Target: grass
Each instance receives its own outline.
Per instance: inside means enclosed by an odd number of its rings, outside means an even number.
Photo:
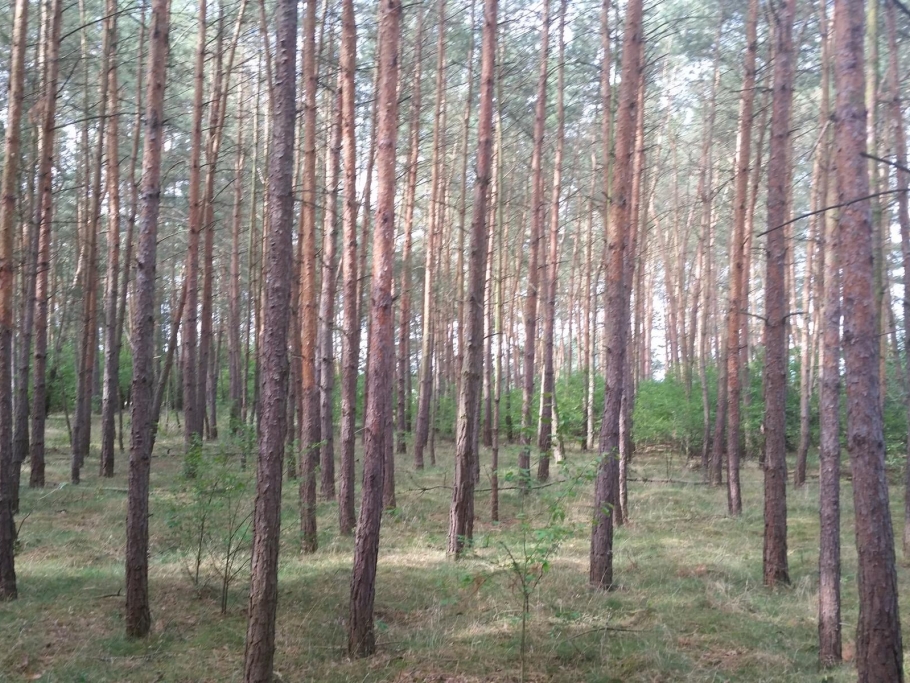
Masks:
[[[743,470],[744,514],[739,520],[726,517],[725,491],[699,485],[633,482],[630,486],[631,523],[617,532],[616,590],[605,594],[587,588],[588,526],[592,486],[587,482],[565,500],[572,533],[565,539],[530,601],[528,681],[854,681],[852,665],[820,673],[816,665],[817,535],[817,479],[800,491],[789,490],[789,552],[792,587],[769,590],[761,585],[762,518],[760,469],[750,461]],[[18,574],[21,599],[0,606],[0,681],[114,682],[240,681],[245,634],[246,574],[233,587],[226,616],[220,615],[217,589],[191,584],[168,522],[175,500],[180,504],[180,435],[164,432],[153,460],[150,581],[154,626],[150,638],[131,642],[123,636],[123,556],[126,501],[126,462],[121,455],[114,480],[94,477],[97,453],[88,461],[82,486],[69,486],[66,435],[61,421],[51,420],[47,489],[23,490]],[[457,564],[444,555],[451,476],[451,446],[437,448],[441,466],[415,474],[407,457],[397,460],[398,509],[384,516],[376,604],[379,655],[365,660],[348,660],[345,651],[352,539],[337,536],[337,505],[319,503],[320,551],[312,556],[300,555],[296,482],[285,482],[275,676],[281,681],[445,681],[449,682],[518,681],[521,596],[506,565],[503,544],[515,549],[522,540],[522,525],[515,520],[522,503],[513,490],[501,496],[502,524],[489,523],[489,493],[478,493],[474,553]],[[845,652],[850,658],[857,605],[850,485],[844,481],[843,510]],[[699,481],[681,458],[643,456],[634,463],[632,477]],[[548,505],[567,488],[561,484],[534,492],[523,508],[532,524],[546,517]],[[893,519],[900,520],[900,490],[892,489]],[[901,595],[910,595],[906,569],[899,568]],[[581,466],[590,456],[571,451],[569,460]],[[506,449],[501,460],[513,466],[517,452]]]

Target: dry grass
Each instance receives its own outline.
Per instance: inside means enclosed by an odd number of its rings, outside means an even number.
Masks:
[[[789,494],[792,587],[770,591],[761,586],[761,472],[750,462],[744,470],[745,513],[740,520],[725,516],[725,492],[708,487],[636,482],[631,487],[632,522],[617,535],[616,575],[620,586],[608,594],[587,588],[589,483],[566,499],[568,518],[575,525],[532,598],[527,681],[848,681],[856,676],[849,665],[821,674],[816,667],[817,483]],[[502,543],[517,548],[523,534],[515,518],[521,503],[512,490],[501,495],[502,525],[488,522],[489,494],[478,494],[474,555],[454,564],[444,554],[449,490],[437,487],[450,480],[451,453],[442,446],[441,467],[414,474],[406,457],[398,460],[398,509],[384,519],[376,608],[379,654],[367,660],[349,660],[344,651],[352,539],[337,537],[335,503],[319,504],[320,550],[314,557],[299,554],[296,483],[285,482],[276,663],[278,681],[366,681],[464,683],[519,680],[518,636],[521,602],[504,562]],[[151,587],[154,629],[147,641],[135,642],[123,638],[122,558],[126,501],[125,461],[121,458],[113,481],[94,478],[95,457],[88,462],[84,485],[69,487],[65,435],[57,422],[46,490],[24,492],[20,554],[16,557],[21,600],[0,606],[0,681],[174,682],[240,681],[245,631],[245,579],[233,589],[227,615],[220,616],[216,590],[193,587],[173,546],[166,515],[181,468],[180,457],[161,455],[153,460]],[[848,482],[844,484],[844,563],[845,637],[849,656],[856,613],[855,568]],[[544,520],[548,504],[566,487],[559,485],[534,493],[524,507],[529,520]],[[668,464],[662,456],[635,462],[636,476],[664,477]],[[679,458],[671,463],[673,479],[692,480],[698,477]],[[158,453],[177,452],[178,435],[164,433]],[[905,568],[900,569],[902,595],[910,594]],[[569,460],[580,465],[590,456],[571,452]],[[515,452],[506,451],[502,461],[514,465]],[[891,494],[897,513],[899,491]]]

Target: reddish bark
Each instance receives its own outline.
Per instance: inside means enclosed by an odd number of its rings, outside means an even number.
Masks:
[[[371,386],[365,412],[362,498],[359,522],[357,528],[351,585],[348,630],[348,652],[353,656],[368,656],[376,650],[373,611],[382,509],[386,451],[392,443],[387,433],[392,417],[391,395],[393,387],[394,351],[392,284],[394,261],[394,236],[395,168],[398,116],[397,84],[398,80],[400,29],[402,9],[399,0],[381,0],[378,41],[380,48],[378,96],[377,200],[374,232],[370,306],[371,330],[368,381]]]

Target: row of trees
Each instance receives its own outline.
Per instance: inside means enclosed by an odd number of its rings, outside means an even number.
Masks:
[[[787,584],[787,391],[799,384],[799,430],[794,485],[805,485],[817,383],[820,474],[820,661],[841,660],[839,522],[841,357],[846,371],[847,443],[852,465],[861,604],[856,658],[862,680],[897,680],[902,673],[894,546],[888,503],[882,411],[890,385],[910,409],[910,280],[904,278],[903,336],[897,334],[890,225],[900,226],[903,267],[910,267],[910,229],[899,22],[909,13],[901,2],[704,2],[706,20],[681,1],[646,10],[640,2],[510,3],[501,22],[496,0],[465,7],[338,2],[292,1],[193,4],[176,10],[165,0],[138,7],[80,2],[78,9],[43,0],[36,26],[28,0],[16,0],[11,19],[0,238],[0,595],[16,597],[14,554],[20,471],[28,459],[30,486],[44,486],[46,413],[72,405],[71,480],[78,484],[90,450],[94,401],[101,396],[100,474],[112,477],[123,408],[129,407],[129,498],[126,558],[127,633],[140,638],[149,632],[148,561],[149,468],[159,422],[181,414],[186,452],[218,434],[219,406],[226,404],[231,431],[248,422],[258,429],[257,494],[245,673],[247,680],[269,680],[274,650],[281,491],[284,477],[299,480],[301,552],[317,553],[316,499],[338,499],[339,533],[356,536],[348,634],[352,655],[375,651],[372,611],[382,511],[395,506],[395,471],[410,447],[417,469],[433,463],[438,430],[449,424],[457,451],[447,549],[457,558],[471,545],[482,448],[489,448],[493,520],[498,520],[500,438],[519,441],[518,485],[529,493],[536,435],[537,480],[544,483],[569,436],[599,455],[594,493],[589,581],[599,589],[613,586],[613,531],[625,519],[635,400],[640,384],[659,375],[702,401],[701,466],[711,484],[726,485],[729,514],[743,511],[739,472],[746,447],[761,453],[765,479],[764,581]],[[355,524],[355,442],[361,405],[363,442],[361,505]],[[763,438],[744,433],[742,412],[753,401],[763,404]],[[335,393],[340,395],[340,463],[335,490]],[[575,400],[556,396],[558,378],[583,387]],[[761,398],[747,390],[757,367],[764,374]],[[761,197],[767,209],[763,228],[755,219]]]

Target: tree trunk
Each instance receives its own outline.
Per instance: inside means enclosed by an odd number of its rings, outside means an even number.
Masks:
[[[358,282],[357,244],[356,149],[355,71],[356,67],[356,24],[353,0],[342,0],[342,32],[340,53],[342,150],[344,173],[344,200],[342,220],[343,243],[342,262],[343,288],[343,320],[341,398],[341,476],[339,480],[339,525],[341,535],[351,535],[355,525],[354,509],[354,458],[358,365],[361,327],[357,292]]]
[[[48,7],[46,20],[49,24],[45,31],[48,42],[45,58],[44,89],[44,106],[41,113],[41,130],[37,209],[39,213],[38,218],[39,243],[35,297],[36,313],[35,328],[34,377],[30,453],[30,487],[43,487],[45,483],[45,430],[46,420],[48,336],[52,229],[52,171],[54,160],[56,125],[56,96],[59,67],[60,38],[62,22],[62,0],[52,0]]]
[[[319,413],[319,391],[316,382],[316,350],[318,293],[316,287],[316,102],[318,79],[315,38],[316,24],[316,0],[307,0],[304,18],[303,41],[304,122],[302,150],[303,162],[302,189],[299,239],[302,245],[302,258],[300,266],[301,366],[301,384],[300,391],[303,464],[299,491],[302,540],[302,550],[306,553],[315,552],[318,546],[316,519],[316,470],[319,459],[320,426]]]
[[[81,289],[82,305],[81,337],[79,347],[75,416],[71,466],[71,482],[77,485],[80,481],[81,469],[90,449],[92,402],[97,350],[97,291],[98,287],[97,258],[98,224],[100,216],[103,188],[101,180],[106,138],[105,134],[107,114],[109,80],[107,71],[112,58],[110,52],[111,34],[105,31],[100,82],[99,123],[91,162],[86,149],[87,172],[91,167],[91,182],[86,172],[85,182],[89,185],[90,198],[87,202],[87,214],[84,220],[85,230],[76,277],[78,283],[77,292]],[[88,143],[87,122],[83,140]]]
[[[120,237],[119,111],[119,90],[117,74],[117,27],[116,22],[117,0],[106,0],[107,29],[110,34],[110,51],[113,56],[108,65],[108,111],[112,118],[107,127],[107,171],[108,197],[107,266],[105,292],[105,346],[102,406],[100,472],[102,477],[112,477],[114,470],[115,426],[116,407],[119,402],[119,346],[117,336],[118,324]]]
[[[264,343],[261,349],[260,428],[258,439],[257,492],[253,521],[253,541],[244,673],[245,683],[266,683],[272,679],[278,594],[278,562],[281,516],[281,495],[287,412],[286,407],[288,383],[288,340],[292,271],[294,194],[292,185],[296,112],[296,85],[297,3],[292,0],[279,0],[276,7],[276,51],[274,69],[274,103],[268,186],[269,203],[267,268],[265,272]]]
[[[29,376],[31,367],[32,341],[34,333],[36,303],[35,298],[41,212],[41,187],[36,187],[34,172],[28,175],[29,202],[23,213],[35,219],[23,221],[22,258],[19,343],[16,353],[18,366],[15,386],[16,394],[14,402],[15,416],[12,449],[12,460],[9,483],[11,492],[11,502],[13,513],[18,513],[22,464],[29,452]],[[47,69],[46,59],[50,40],[44,39],[38,49],[39,68],[46,73]],[[32,136],[35,165],[40,169],[42,150],[35,142],[41,138],[40,125]],[[48,26],[49,19],[42,22],[40,38],[44,38],[44,31]],[[9,98],[15,94],[10,86]],[[19,163],[17,157],[13,162],[14,167]],[[14,49],[20,49],[17,42]]]
[[[737,138],[733,204],[732,265],[730,280],[730,293],[727,322],[726,378],[727,382],[727,451],[728,510],[736,514],[741,513],[741,494],[739,480],[741,454],[741,401],[742,389],[741,348],[745,342],[741,336],[748,286],[745,275],[747,213],[749,209],[749,178],[755,83],[756,79],[757,31],[759,0],[749,0],[746,22],[746,50],[743,62],[744,76],[739,105],[739,129]]]
[[[238,111],[235,166],[234,171],[234,192],[231,229],[231,250],[229,278],[228,325],[228,356],[230,411],[230,433],[237,433],[241,428],[243,397],[244,389],[243,384],[246,368],[241,356],[241,286],[240,239],[242,219],[244,188],[243,176],[245,162],[244,139],[243,135],[245,120],[244,113],[244,91],[242,87],[237,107]]]
[[[907,144],[903,118],[900,79],[901,75],[898,51],[897,32],[893,3],[886,3],[886,16],[889,45],[889,76],[891,84],[891,98],[889,105],[893,129],[893,138],[897,163],[906,169],[908,165],[907,160]],[[900,230],[903,266],[905,273],[910,273],[910,201],[907,194],[910,185],[910,172],[898,170],[896,175],[898,219]],[[905,367],[907,386],[910,387],[910,303],[910,278],[904,276],[903,291],[903,303]],[[904,502],[903,555],[905,559],[910,558],[910,440],[908,440],[907,465],[905,465]],[[906,414],[910,419],[910,391],[907,391],[905,399]],[[910,435],[910,422],[908,422],[908,435]]]
[[[635,137],[643,45],[642,0],[629,0],[626,8],[617,121],[616,150],[607,238],[606,286],[607,290],[605,317],[608,326],[605,403],[600,436],[600,460],[595,482],[595,499],[591,541],[589,581],[595,588],[608,589],[613,586],[613,511],[618,500],[619,424],[623,391],[627,329],[629,316],[629,301],[625,290],[623,268],[632,200],[632,187],[635,150]]]
[[[765,408],[764,417],[765,444],[764,457],[764,525],[763,576],[765,585],[788,584],[786,483],[787,479],[786,452],[786,399],[788,358],[786,272],[788,253],[787,235],[783,228],[788,212],[788,179],[790,175],[790,143],[789,132],[794,66],[792,30],[796,6],[795,0],[788,0],[774,13],[773,85],[770,144],[768,166],[767,229],[767,270],[765,284],[765,350],[764,383]]]
[[[478,139],[470,243],[470,259],[468,265],[466,327],[465,333],[466,351],[463,361],[461,386],[459,391],[456,424],[455,476],[448,537],[448,552],[458,557],[472,540],[474,517],[474,465],[478,458],[479,405],[482,377],[484,342],[484,296],[487,254],[488,195],[492,178],[493,131],[492,126],[497,30],[497,0],[485,0],[484,5],[480,101],[478,119]]]
[[[838,223],[840,263],[843,269],[844,349],[847,395],[847,444],[852,467],[858,564],[859,610],[856,644],[858,679],[862,682],[903,680],[901,631],[899,617],[894,545],[884,464],[884,448],[878,367],[880,350],[876,322],[878,312],[874,302],[873,261],[873,230],[868,199],[869,187],[868,168],[862,156],[865,150],[866,112],[863,103],[864,82],[863,65],[863,5],[845,0],[836,0],[835,5],[835,79],[836,91],[835,130],[838,203],[842,205]]]
[[[521,435],[522,448],[519,455],[519,486],[526,492],[530,482],[530,442],[532,430],[531,413],[534,386],[537,333],[540,245],[543,230],[544,212],[544,184],[542,172],[543,147],[546,124],[546,108],[549,43],[549,16],[550,0],[543,0],[541,24],[541,36],[531,164],[532,183],[531,214],[528,257],[528,278],[527,291],[524,302],[524,336]]]
[[[411,255],[420,143],[421,85],[424,13],[422,4],[418,9],[417,26],[415,30],[415,39],[409,125],[409,147],[407,167],[407,182],[403,202],[404,216],[400,302],[397,379],[397,409],[396,420],[397,444],[396,449],[399,454],[407,454],[406,436],[408,429],[407,413],[410,400],[409,392],[411,321]]]
[[[446,53],[445,48],[446,0],[439,0],[437,12],[438,27],[433,142],[431,179],[430,218],[424,249],[425,255],[421,350],[418,385],[418,407],[415,427],[414,454],[415,469],[419,470],[424,468],[424,454],[431,428],[430,416],[433,390],[433,355],[435,351],[433,341],[435,332],[432,324],[433,312],[433,293],[440,227],[443,220],[444,207],[439,199],[443,191],[443,178],[446,108]]]
[[[17,589],[14,563],[16,532],[14,517],[14,501],[19,495],[11,489],[14,480],[12,381],[13,367],[12,346],[14,325],[13,302],[14,276],[14,241],[16,205],[18,193],[18,170],[20,135],[24,89],[25,48],[28,39],[27,32],[28,0],[17,0],[14,9],[7,116],[4,146],[4,164],[0,189],[0,601],[17,599]]]
[[[544,300],[543,331],[543,373],[541,391],[541,412],[538,443],[539,455],[537,478],[541,483],[548,480],[554,430],[552,425],[555,400],[554,347],[559,261],[559,234],[562,169],[565,135],[564,91],[565,71],[565,41],[564,37],[566,0],[561,1],[558,35],[559,47],[557,70],[557,117],[556,146],[553,162],[553,174],[547,261],[544,265],[543,296]]]
[[[820,525],[818,623],[819,645],[819,664],[823,667],[834,665],[842,661],[840,509],[841,431],[840,330],[841,318],[840,267],[836,213],[830,211],[825,214],[822,225],[823,295],[821,379],[819,402],[820,436],[819,449],[819,503]],[[825,3],[819,5],[821,27],[822,57],[821,112],[826,115],[830,110],[830,49],[832,36]],[[833,165],[833,139],[830,127],[822,140],[824,193],[821,201],[828,206],[838,203],[831,176]]]
[[[131,341],[133,362],[130,461],[129,470],[126,555],[126,635],[132,638],[147,637],[151,624],[148,594],[149,521],[148,509],[150,466],[153,428],[151,411],[153,380],[155,325],[154,318],[158,220],[161,190],[161,160],[166,67],[168,52],[169,0],[153,0],[146,99],[145,138],[142,169],[141,202]]]
[[[183,334],[181,338],[184,424],[184,446],[188,451],[195,440],[202,438],[203,430],[204,408],[199,401],[200,374],[205,370],[200,366],[198,334],[199,288],[199,248],[204,219],[204,203],[201,177],[204,76],[206,45],[206,26],[207,0],[199,0],[198,13],[198,26],[193,81],[194,85],[191,139],[189,165],[189,225],[186,264],[187,298],[184,309]],[[194,475],[193,468],[189,464],[186,473],[189,477]]]
[[[392,407],[389,400],[393,387],[394,354],[392,280],[394,261],[394,235],[395,169],[398,117],[397,84],[398,80],[400,30],[402,9],[399,0],[383,0],[380,9],[378,36],[379,64],[378,102],[377,205],[374,232],[370,311],[373,347],[369,356],[368,379],[371,387],[365,413],[364,465],[360,518],[357,529],[351,586],[348,628],[348,653],[353,656],[368,656],[375,651],[373,612],[383,494],[385,451],[391,443],[385,433],[391,423]]]

